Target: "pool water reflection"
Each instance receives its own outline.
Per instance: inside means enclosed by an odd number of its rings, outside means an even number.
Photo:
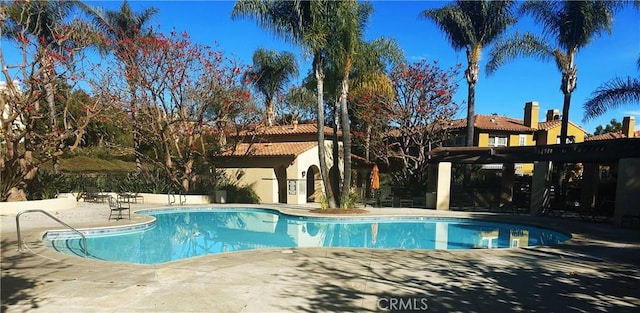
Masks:
[[[555,244],[570,238],[558,232],[530,226],[490,222],[468,219],[429,218],[421,217],[371,218],[323,218],[295,217],[268,210],[242,209],[214,209],[170,210],[138,212],[156,217],[156,221],[152,226],[142,230],[116,231],[87,234],[89,257],[104,260],[144,264],[158,264],[202,255],[267,248],[322,247],[372,248],[377,249],[458,249],[505,248]],[[49,232],[45,238],[47,245],[61,252],[82,256],[80,239],[67,232]]]

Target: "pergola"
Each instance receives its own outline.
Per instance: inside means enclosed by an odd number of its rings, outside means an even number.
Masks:
[[[599,140],[563,145],[522,146],[516,147],[440,147],[433,150],[429,153],[429,163],[434,165],[432,169],[437,176],[437,184],[431,184],[435,190],[427,190],[436,193],[436,210],[448,210],[451,172],[451,164],[492,164],[503,163],[502,200],[510,201],[511,199],[515,163],[534,163],[534,172],[532,185],[530,213],[535,213],[540,207],[548,204],[551,171],[553,162],[560,163],[580,163],[584,164],[581,205],[593,205],[598,181],[598,164],[617,164],[618,168],[616,195],[615,219],[618,223],[624,215],[640,215],[640,203],[636,199],[640,191],[640,138],[620,138],[622,139]]]

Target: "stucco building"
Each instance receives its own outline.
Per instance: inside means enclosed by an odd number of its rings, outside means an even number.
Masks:
[[[261,126],[255,130],[244,132],[228,138],[236,142],[233,148],[226,151],[216,158],[216,166],[223,169],[226,175],[240,185],[247,185],[252,187],[260,198],[260,203],[277,203],[300,204],[311,202],[320,202],[320,198],[323,188],[320,172],[316,124],[299,124],[295,123],[291,125]],[[331,157],[333,144],[332,139],[334,129],[324,126],[327,167],[332,168],[335,163]]]
[[[561,118],[557,109],[548,109],[543,120],[539,119],[540,111],[538,102],[527,102],[524,107],[523,119],[496,115],[476,115],[474,123],[474,147],[510,147],[543,145],[560,143]],[[452,137],[448,146],[464,146],[466,130],[467,120],[463,118],[451,122],[449,127]],[[576,124],[569,121],[567,142],[572,143],[584,142],[586,131]],[[531,175],[533,171],[533,163],[519,163],[514,165],[516,174],[521,175]],[[501,169],[503,164],[487,164],[482,167],[488,169]]]

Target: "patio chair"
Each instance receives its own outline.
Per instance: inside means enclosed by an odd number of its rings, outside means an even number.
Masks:
[[[394,205],[395,200],[396,200],[391,189],[387,187],[387,188],[384,187],[380,189],[380,192],[378,196],[378,203],[380,207],[393,207]]]
[[[86,186],[82,195],[82,198],[87,202],[104,202],[108,195],[104,194],[101,193],[96,186]]]
[[[122,202],[112,196],[111,195],[108,199],[109,206],[110,210],[109,221],[114,216],[114,212],[117,213],[114,218],[118,220],[123,218],[123,211],[127,211],[128,215],[128,219],[130,219],[130,203],[126,202]]]

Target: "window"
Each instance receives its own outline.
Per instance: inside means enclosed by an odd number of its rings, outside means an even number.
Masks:
[[[461,146],[465,146],[466,144],[466,136],[462,135],[460,135],[450,138],[445,142],[445,146],[454,147]]]
[[[521,135],[523,134],[519,135],[519,146],[525,146],[526,144],[526,135]]]
[[[481,247],[484,248],[492,249],[494,248],[498,248],[498,237],[482,237],[481,240]]]
[[[497,136],[490,136],[488,146],[491,147],[506,147],[507,145],[507,137]]]
[[[519,239],[512,239],[511,246],[512,248],[516,248],[519,247]]]
[[[575,143],[575,136],[569,136],[568,134],[566,141],[567,144],[574,143]],[[560,144],[560,136],[557,136],[556,143],[556,144]]]

